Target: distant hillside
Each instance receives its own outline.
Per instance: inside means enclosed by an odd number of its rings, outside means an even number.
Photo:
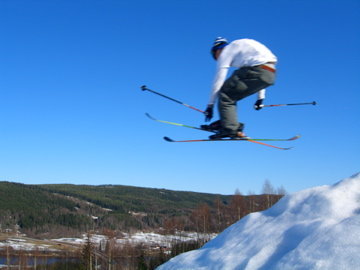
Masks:
[[[97,226],[125,230],[131,228],[139,229],[154,228],[162,226],[164,220],[176,216],[190,216],[193,210],[200,204],[213,205],[215,200],[219,198],[227,205],[231,199],[231,196],[179,191],[174,191],[162,189],[146,188],[116,185],[103,185],[99,186],[79,185],[62,184],[58,185],[41,185],[40,187],[47,192],[61,194],[65,196],[70,196],[92,204],[106,211],[103,213],[91,213],[91,215],[98,216]]]
[[[126,213],[130,211],[138,212],[172,214],[180,214],[194,208],[200,203],[213,204],[215,199],[218,198],[226,202],[230,201],[231,196],[201,193],[192,192],[176,191],[161,189],[134,187],[130,186],[112,185],[91,186],[87,185],[79,185],[61,184],[59,185],[44,185],[38,186],[45,190],[53,193],[55,192],[60,194],[73,196],[95,204],[104,208],[107,208],[117,212]]]
[[[198,228],[195,215],[203,215],[206,211],[206,217],[209,224],[205,229],[209,230],[219,230],[222,225],[213,226],[214,220],[227,219],[227,221],[221,221],[224,225],[234,221],[247,213],[265,209],[277,201],[281,196],[276,195],[252,196],[233,196],[168,190],[115,185],[104,185],[98,186],[65,184],[47,185],[29,185],[6,182],[0,182],[0,230],[11,229],[18,225],[21,231],[34,235],[49,233],[64,236],[95,229],[112,229],[120,230],[160,228],[169,220],[174,220],[183,224],[182,228],[194,230]],[[237,210],[233,212],[235,203],[237,201]]]
[[[50,230],[50,227],[59,226],[83,229],[90,221],[89,217],[82,213],[78,213],[75,209],[79,206],[77,203],[62,196],[55,196],[51,193],[37,186],[27,185],[15,183],[4,182],[0,182],[0,229],[4,230],[9,229],[14,229],[15,225],[17,225],[22,229],[32,229],[35,231],[43,231]]]

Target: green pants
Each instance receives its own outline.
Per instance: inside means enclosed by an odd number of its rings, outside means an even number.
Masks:
[[[275,73],[264,69],[259,66],[253,67],[244,67],[237,70],[225,81],[219,93],[219,98],[218,107],[220,116],[222,131],[231,134],[236,134],[239,126],[236,103],[240,100],[253,94],[273,84],[275,80]]]

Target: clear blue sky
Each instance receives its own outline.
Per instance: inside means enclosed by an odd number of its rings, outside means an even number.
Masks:
[[[360,95],[360,2],[356,0],[297,1],[187,0],[163,1],[111,0],[0,0],[0,180],[27,183],[117,184],[227,194],[233,194],[237,188],[245,194],[249,191],[259,193],[266,179],[276,187],[283,186],[290,192],[319,185],[332,184],[359,171]],[[287,137],[297,134],[303,135],[298,141],[277,144],[296,147],[289,151],[279,151],[247,142],[171,144],[162,140],[163,135],[178,139],[206,138],[208,133],[154,122],[145,117],[145,111],[160,119],[200,126],[205,121],[202,114],[147,92],[140,91],[140,86],[144,85],[201,109],[205,109],[216,65],[209,53],[210,45],[218,35],[230,39],[253,38],[267,45],[279,58],[277,83],[267,91],[266,104],[318,101],[318,106],[299,106],[271,108],[255,111],[252,106],[257,97],[250,97],[239,103],[239,119],[246,124],[247,135],[254,137]]]

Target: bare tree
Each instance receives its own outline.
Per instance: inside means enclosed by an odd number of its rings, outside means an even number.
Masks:
[[[243,215],[244,202],[243,197],[240,191],[238,189],[235,191],[235,195],[232,198],[230,205],[230,207],[232,214],[233,219],[232,222],[235,222],[240,219]]]
[[[173,217],[168,219],[167,219],[163,222],[163,226],[166,234],[175,234],[176,232],[184,230],[185,224],[183,218],[179,217]]]
[[[280,186],[277,190],[277,195],[286,195],[287,193],[287,192],[283,186]]]
[[[107,236],[108,239],[106,244],[106,248],[108,260],[108,270],[112,270],[113,261],[115,244],[116,244],[116,231],[110,230],[111,229],[107,229],[103,230],[104,235]]]
[[[191,218],[196,228],[198,233],[201,232],[205,233],[208,232],[209,227],[210,223],[210,209],[208,205],[206,204],[201,204],[194,210],[191,216]]]
[[[226,208],[222,201],[221,202],[220,198],[218,198],[215,200],[216,214],[216,231],[219,232],[222,230],[226,222],[225,218],[226,212]]]
[[[267,178],[264,182],[262,190],[263,195],[264,194],[276,194],[275,190],[273,186],[269,180]]]
[[[272,198],[271,194],[272,195],[276,194],[275,190],[273,186],[268,179],[266,179],[263,186],[262,192],[266,197],[266,208],[268,208],[272,206],[273,205]]]

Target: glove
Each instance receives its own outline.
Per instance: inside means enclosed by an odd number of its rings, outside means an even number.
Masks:
[[[206,109],[204,115],[205,113],[205,120],[206,122],[211,120],[213,116],[213,104],[209,104]]]
[[[254,109],[257,110],[258,110],[262,109],[263,105],[263,100],[265,99],[258,99],[254,105]]]

